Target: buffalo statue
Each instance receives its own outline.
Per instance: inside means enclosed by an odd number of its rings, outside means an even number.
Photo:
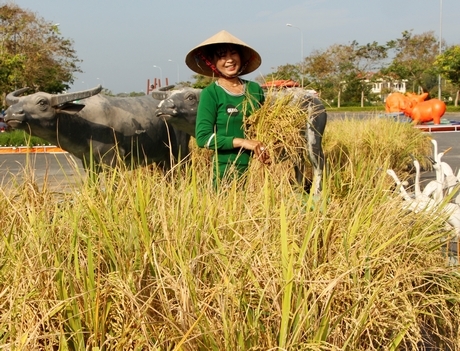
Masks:
[[[411,93],[403,94],[399,92],[395,92],[388,95],[385,102],[385,109],[387,113],[396,113],[403,112],[404,110],[412,107],[420,102],[424,101],[428,97],[428,93],[424,93],[419,95]]]
[[[413,106],[408,106],[402,111],[413,120],[417,124],[421,123],[432,122],[435,124],[441,124],[441,119],[444,114],[446,110],[446,104],[442,101],[438,99],[434,98],[429,100],[423,101]]]
[[[190,87],[177,88],[179,89],[164,92],[160,91],[154,91],[151,95],[156,100],[161,100],[157,107],[156,115],[172,125],[177,129],[185,132],[190,135],[195,136],[196,115],[201,89],[189,88]]]
[[[112,167],[124,164],[130,168],[154,163],[166,170],[181,157],[188,155],[190,135],[157,118],[156,109],[160,101],[147,95],[138,97],[111,97],[98,94],[103,87],[99,86],[89,90],[55,95],[43,92],[37,92],[30,95],[20,96],[29,89],[23,88],[8,94],[6,100],[9,106],[6,112],[5,122],[14,129],[22,129],[31,135],[39,137],[59,147],[82,160],[84,167],[96,166],[97,171],[104,165]]]

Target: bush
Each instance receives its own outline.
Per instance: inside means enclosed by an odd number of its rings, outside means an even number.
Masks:
[[[50,145],[50,143],[42,139],[37,137],[31,136],[24,131],[20,130],[14,130],[9,132],[0,133],[0,146],[29,146],[29,147],[41,145]]]
[[[460,112],[460,106],[449,105],[448,103],[446,112],[452,112],[450,113],[456,112],[456,113]]]

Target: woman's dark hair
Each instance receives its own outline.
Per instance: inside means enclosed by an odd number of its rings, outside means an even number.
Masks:
[[[206,52],[204,53],[208,58],[212,60],[215,56],[219,58],[222,54],[227,52],[228,50],[233,51],[233,50],[237,51],[242,61],[244,59],[241,49],[238,45],[234,45],[230,43],[218,43],[216,44],[212,44],[206,47]]]

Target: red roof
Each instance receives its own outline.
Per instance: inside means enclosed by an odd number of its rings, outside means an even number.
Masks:
[[[279,87],[279,88],[288,87],[297,87],[301,86],[296,82],[292,80],[274,80],[272,81],[267,82],[261,86],[263,87],[261,88]]]

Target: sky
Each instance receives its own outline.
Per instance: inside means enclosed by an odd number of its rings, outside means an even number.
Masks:
[[[324,50],[334,44],[347,44],[355,40],[362,45],[376,41],[380,44],[400,38],[403,31],[411,30],[416,34],[432,31],[448,45],[460,45],[460,0],[230,0],[224,1],[204,0],[5,0],[1,3],[15,3],[22,8],[30,10],[47,21],[58,24],[62,37],[73,40],[82,73],[77,73],[71,91],[85,90],[101,84],[114,93],[146,92],[148,79],[161,79],[164,87],[166,77],[171,85],[179,81],[192,81],[193,72],[185,64],[185,56],[192,49],[211,36],[224,29],[240,39],[260,53],[263,62],[256,71],[243,77],[250,80],[273,72],[278,66],[298,63],[315,50]]]

